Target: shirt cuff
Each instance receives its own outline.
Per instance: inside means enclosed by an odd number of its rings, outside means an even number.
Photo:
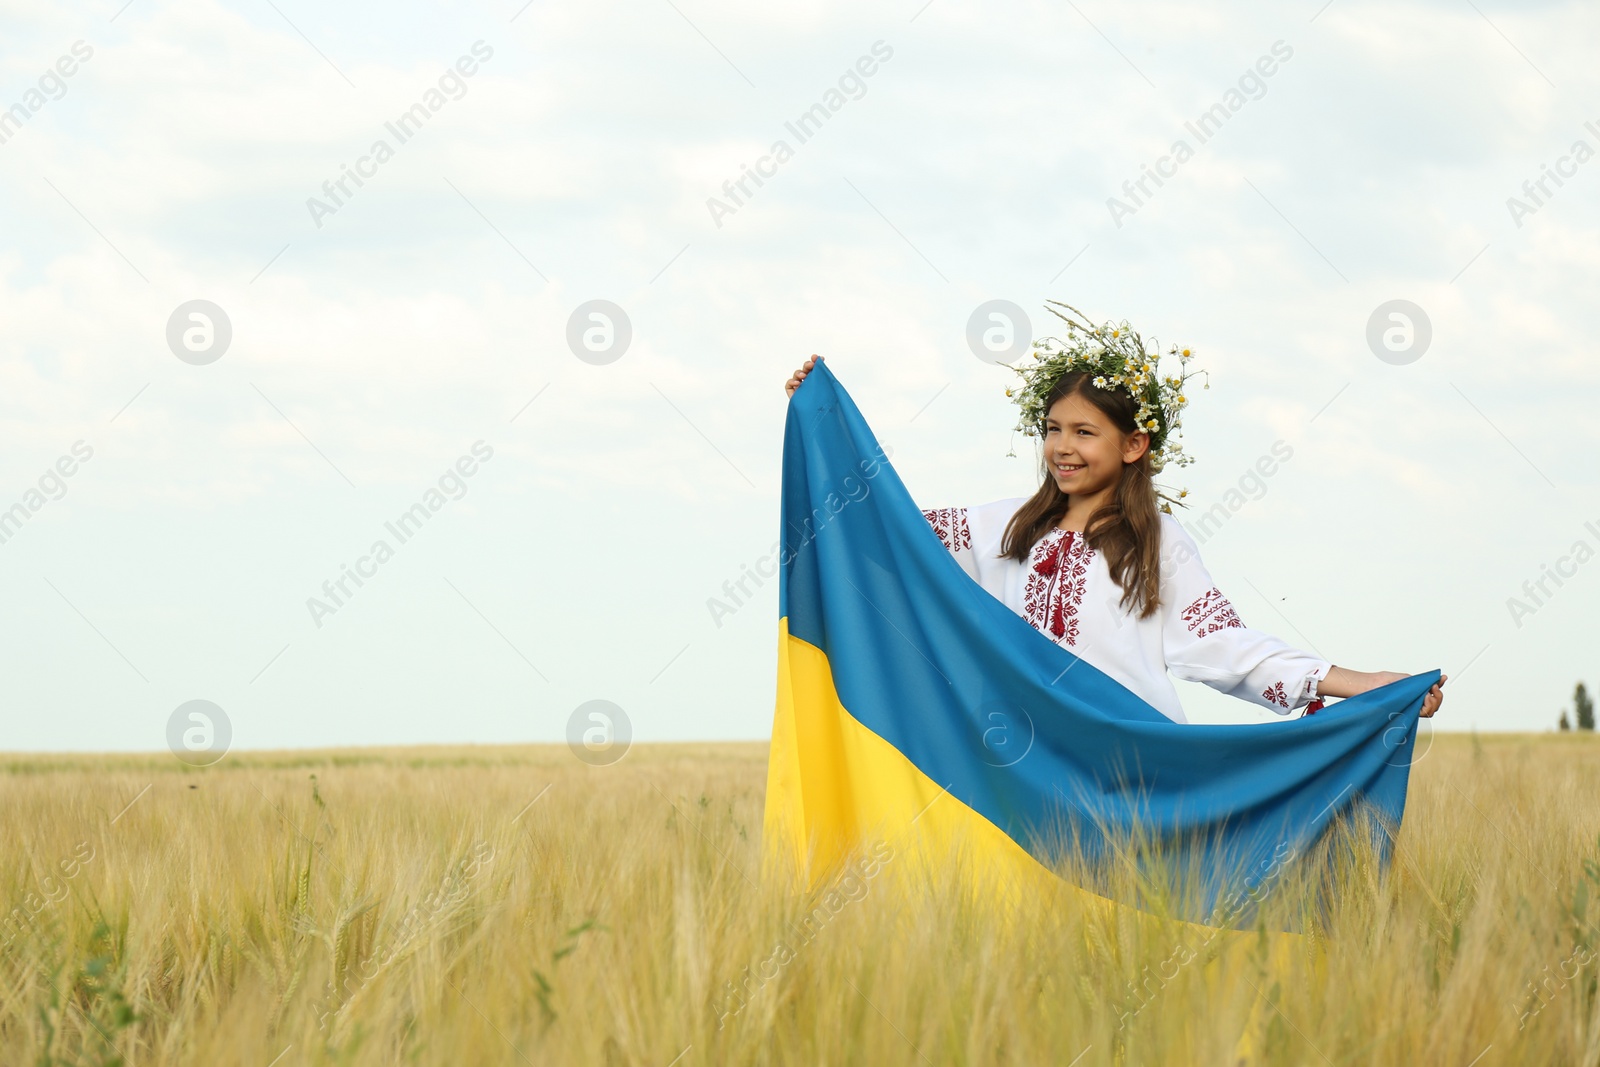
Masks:
[[[1331,668],[1331,664],[1314,669],[1305,683],[1304,697],[1308,702],[1302,715],[1310,715],[1323,708],[1326,702],[1324,698],[1318,695],[1317,691],[1319,683]]]

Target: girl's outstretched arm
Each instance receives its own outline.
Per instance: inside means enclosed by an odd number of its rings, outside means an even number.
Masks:
[[[1410,676],[1402,673],[1392,672],[1363,672],[1351,670],[1334,665],[1329,670],[1326,677],[1319,683],[1319,692],[1325,696],[1350,697]],[[1441,674],[1440,681],[1428,690],[1421,713],[1422,717],[1431,717],[1443,702],[1442,686],[1449,676]]]
[[[1296,710],[1314,711],[1329,692],[1320,682],[1333,664],[1319,655],[1301,650],[1267,632],[1247,627],[1205,568],[1193,538],[1173,517],[1161,515],[1162,553],[1160,584],[1162,651],[1167,669],[1178,679],[1201,683],[1286,717]]]

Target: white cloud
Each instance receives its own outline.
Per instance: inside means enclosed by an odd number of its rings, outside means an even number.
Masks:
[[[1184,442],[1200,461],[1179,482],[1210,501],[1278,437],[1297,457],[1207,555],[1224,589],[1302,582],[1277,596],[1319,597],[1312,629],[1335,661],[1363,669],[1452,669],[1490,643],[1439,724],[1542,728],[1582,667],[1579,637],[1541,612],[1536,660],[1519,660],[1501,602],[1527,575],[1500,560],[1531,558],[1593,507],[1594,369],[1595,163],[1519,230],[1503,202],[1580,134],[1596,76],[1582,47],[1592,16],[1572,4],[1488,15],[1561,88],[1553,88],[1470,7],[1336,3],[1321,14],[1174,4],[1083,7],[1087,17],[1042,4],[916,8],[683,6],[572,8],[489,6],[450,11],[284,8],[356,89],[269,9],[138,1],[120,16],[7,6],[0,100],[13,100],[77,38],[96,55],[0,152],[0,189],[15,206],[0,255],[0,423],[12,445],[0,459],[0,503],[14,498],[79,437],[98,450],[61,500],[0,550],[14,699],[68,716],[27,720],[10,747],[157,747],[170,707],[197,694],[239,709],[240,735],[260,744],[554,738],[578,701],[604,695],[629,708],[641,737],[762,736],[770,721],[775,587],[718,631],[702,603],[772,538],[787,373],[813,351],[827,353],[920,499],[947,505],[1028,492],[1032,442],[1012,436],[1005,373],[974,360],[961,336],[972,307],[998,295],[1019,302],[1047,332],[1046,296],[1197,346],[1214,386],[1195,398]],[[322,631],[310,627],[303,599],[477,438],[497,449],[469,495]],[[1295,56],[1120,229],[1104,205],[1280,38]],[[895,56],[719,230],[704,206],[880,38]],[[305,205],[480,38],[495,56],[319,230]],[[1434,349],[1409,368],[1378,363],[1362,337],[1371,309],[1396,296],[1419,302],[1434,321]],[[178,363],[162,338],[172,308],[198,296],[219,302],[234,321],[234,349],[208,368]],[[567,315],[593,297],[618,301],[634,321],[634,345],[617,364],[590,367],[565,349]],[[1499,510],[1483,541],[1438,550],[1454,578],[1419,603],[1398,603],[1413,530],[1470,527]],[[493,617],[552,678],[542,683],[490,632],[488,644],[441,579],[453,575],[493,599]],[[67,580],[84,610],[152,679],[141,683],[39,577]],[[1346,548],[1355,524],[1392,532],[1367,560]],[[395,647],[459,651],[468,673],[418,654],[395,666]],[[291,648],[259,683],[250,679],[286,641]]]

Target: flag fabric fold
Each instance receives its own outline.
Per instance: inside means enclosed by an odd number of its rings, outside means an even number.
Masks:
[[[1205,887],[1193,918],[1213,913],[1222,895],[1251,889],[1359,804],[1393,831],[1401,822],[1422,700],[1441,672],[1415,675],[1327,707],[1313,717],[1245,725],[1176,724],[1118,682],[1043,635],[974,582],[950,556],[907,491],[853,401],[826,365],[819,362],[790,400],[783,448],[777,704],[768,774],[764,836],[769,859],[780,856],[815,882],[875,837],[932,848],[958,840],[992,868],[1038,879],[1050,864],[1052,844],[1071,838],[1090,854],[1132,829],[1174,843]],[[1378,838],[1380,862],[1388,863],[1388,832]]]

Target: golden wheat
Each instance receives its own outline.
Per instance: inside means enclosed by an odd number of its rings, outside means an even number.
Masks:
[[[1439,737],[1414,768],[1406,819],[1387,874],[1362,847],[1343,845],[1325,925],[1313,925],[1287,960],[1269,961],[1264,935],[1228,935],[1242,950],[1221,955],[1172,919],[1125,910],[1111,923],[1055,900],[1024,900],[1004,913],[938,875],[884,877],[896,862],[889,850],[801,900],[761,878],[760,833],[766,747],[756,744],[640,745],[611,768],[587,768],[560,747],[413,749],[234,755],[204,771],[153,757],[10,757],[0,778],[0,815],[8,857],[0,883],[0,1063],[174,1065],[602,1064],[606,1065],[1225,1064],[1239,1059],[1275,1064],[1600,1064],[1600,899],[1599,748],[1590,736]],[[1262,904],[1270,918],[1301,913],[1315,886],[1295,865]]]

